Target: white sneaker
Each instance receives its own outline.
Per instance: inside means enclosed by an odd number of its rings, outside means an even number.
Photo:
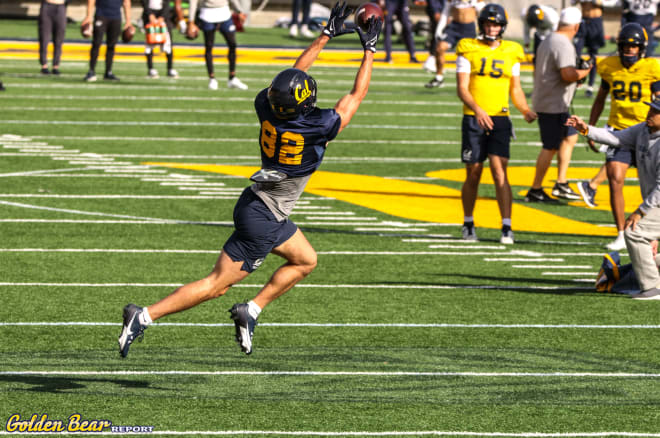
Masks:
[[[168,77],[174,78],[175,79],[179,77],[178,72],[174,69],[170,69],[168,72]]]
[[[625,240],[623,236],[618,236],[615,240],[606,245],[607,249],[611,250],[612,251],[617,251],[621,250],[626,249],[626,245]]]
[[[218,88],[218,83],[216,79],[215,78],[211,78],[209,79],[208,88],[211,90],[217,90]]]
[[[235,78],[230,79],[227,84],[228,88],[233,89],[247,90],[248,86],[241,81],[237,77],[233,77]]]
[[[296,38],[298,35],[298,26],[296,25],[291,25],[289,29],[289,36],[293,38]]]
[[[312,32],[310,31],[307,25],[303,24],[300,28],[300,33],[303,37],[308,38],[314,38],[317,36]]]
[[[159,75],[157,70],[152,68],[153,69],[149,69],[148,74],[148,78],[152,78],[154,79],[159,78]]]
[[[437,68],[436,67],[436,60],[434,56],[430,55],[429,56],[423,64],[422,66],[423,70],[424,70],[430,73],[436,73]]]

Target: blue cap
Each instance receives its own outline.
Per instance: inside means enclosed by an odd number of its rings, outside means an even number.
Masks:
[[[651,102],[643,102],[648,105],[656,111],[660,112],[660,100],[655,100]]]

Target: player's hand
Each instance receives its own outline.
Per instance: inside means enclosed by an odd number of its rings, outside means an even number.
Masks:
[[[537,113],[536,113],[532,110],[527,110],[524,115],[524,118],[526,122],[531,123],[537,119],[538,117]]]
[[[565,124],[567,126],[571,126],[576,128],[580,133],[587,132],[588,128],[588,125],[579,117],[575,115],[571,115],[567,120]]]
[[[323,30],[323,34],[331,38],[345,34],[354,32],[354,27],[345,26],[344,22],[348,16],[352,13],[352,9],[347,6],[346,2],[343,3],[337,2],[333,7],[327,23]]]
[[[597,148],[595,143],[593,140],[589,139],[587,139],[587,143],[589,147],[593,152],[600,153],[600,152],[599,148]]]
[[[245,24],[246,18],[247,20],[247,15],[245,13],[241,12],[239,12],[238,15],[239,20],[241,24]]]
[[[626,220],[625,222],[624,229],[628,229],[629,228],[634,231],[636,225],[642,217],[642,214],[638,211],[640,210],[637,210],[631,214]]]
[[[188,38],[194,39],[199,32],[199,30],[196,24],[192,21],[188,23],[186,34]]]
[[[373,16],[367,20],[367,32],[363,31],[359,26],[355,27],[358,33],[364,50],[368,50],[374,53],[376,52],[376,46],[380,33],[382,26],[382,21]]]
[[[481,128],[487,131],[490,131],[495,127],[491,117],[482,109],[480,107],[475,113],[475,117],[478,124]]]

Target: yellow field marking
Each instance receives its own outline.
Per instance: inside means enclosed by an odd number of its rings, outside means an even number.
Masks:
[[[462,223],[463,219],[460,191],[434,184],[429,184],[364,175],[322,171],[316,171],[305,188],[305,192],[321,196],[334,198],[346,202],[379,211],[391,215],[411,220],[442,223]],[[616,230],[598,226],[548,213],[541,210],[516,203],[513,208],[514,230],[525,231],[551,233],[593,235],[616,235]],[[203,164],[147,162],[142,164],[157,166],[248,177],[259,169],[254,166],[238,166]],[[501,220],[495,199],[480,198],[477,203],[475,214],[477,226],[496,229],[501,228]],[[448,171],[446,180],[455,180],[454,171]],[[456,171],[464,172],[463,168]],[[525,173],[530,172],[522,168]]]
[[[291,66],[304,49],[300,48],[248,48],[239,46],[237,50],[237,64],[278,65]],[[359,50],[327,50],[321,52],[314,66],[329,66],[356,67],[360,65],[363,52]],[[39,42],[21,41],[0,41],[0,59],[38,59]],[[174,61],[179,62],[191,62],[204,63],[204,45],[175,45],[174,52]],[[138,62],[145,62],[144,53],[144,46],[137,44],[125,44],[119,43],[116,47],[114,60]],[[91,43],[85,43],[65,42],[63,46],[62,60],[67,61],[88,61]],[[387,64],[375,63],[376,68],[382,67],[393,68],[419,68],[419,64],[410,63],[408,53],[393,52],[392,56],[394,64]],[[218,45],[213,51],[215,62],[220,63],[227,63],[227,47]],[[523,71],[532,71],[531,54],[526,64],[522,66]],[[450,66],[455,60],[455,54],[447,54],[446,59]],[[104,43],[100,51],[99,59],[104,60],[106,47]],[[381,62],[385,55],[378,54],[376,60]],[[423,61],[422,57],[418,58]]]

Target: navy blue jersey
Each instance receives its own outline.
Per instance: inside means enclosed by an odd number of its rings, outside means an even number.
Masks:
[[[121,19],[121,9],[123,2],[122,0],[96,0],[96,16],[98,16],[110,19]]]
[[[267,96],[267,89],[263,89],[257,96],[255,100],[255,108],[261,125],[259,140],[261,151],[262,167],[277,170],[286,174],[290,177],[302,177],[312,174],[320,165],[324,155],[327,143],[335,138],[341,125],[341,119],[334,109],[322,109],[316,108],[307,115],[301,115],[291,120],[280,119],[276,117],[271,108]]]

